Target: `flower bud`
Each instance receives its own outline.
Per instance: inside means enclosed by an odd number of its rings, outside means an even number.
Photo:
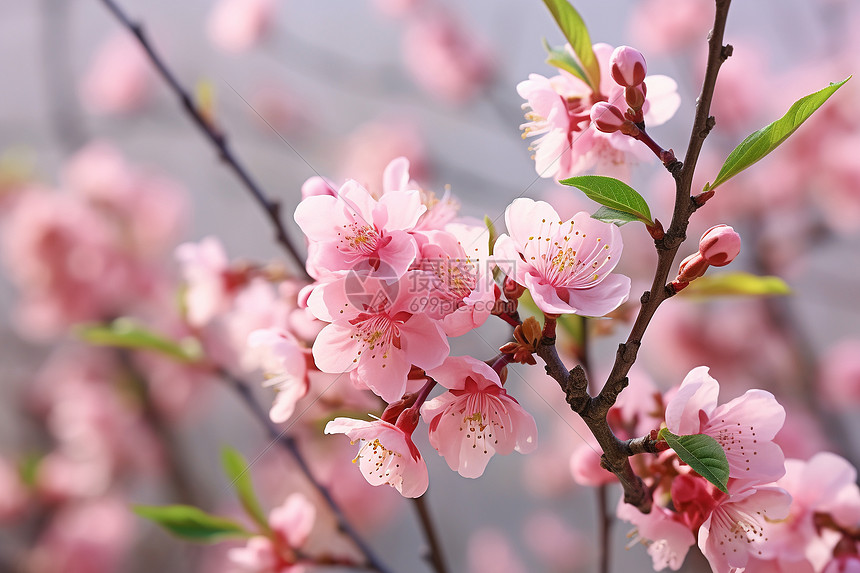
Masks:
[[[625,87],[632,87],[637,86],[644,81],[647,71],[645,59],[641,52],[629,46],[621,46],[615,49],[610,59],[611,74],[616,83]]]
[[[605,102],[598,102],[591,108],[591,120],[595,125],[598,130],[607,133],[613,133],[624,129],[626,124],[630,123],[624,116],[621,110],[614,106]]]
[[[625,88],[625,99],[630,109],[636,112],[640,112],[645,103],[647,90],[644,83],[638,86]]]
[[[697,278],[701,277],[706,271],[709,266],[709,264],[701,254],[697,252],[689,256],[682,261],[679,268],[679,272],[675,282],[688,283]]]
[[[739,254],[741,245],[741,237],[729,226],[720,224],[712,227],[704,233],[700,241],[699,247],[699,251],[703,258],[711,265],[718,267],[724,266],[730,263]]]

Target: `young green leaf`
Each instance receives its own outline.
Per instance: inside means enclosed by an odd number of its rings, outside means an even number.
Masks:
[[[705,298],[706,297],[729,296],[782,296],[791,294],[791,288],[781,278],[774,276],[759,276],[744,272],[725,272],[701,277],[690,283],[679,295]]]
[[[548,64],[560,69],[567,71],[587,84],[589,81],[579,62],[563,47],[553,47],[549,45],[546,39],[542,39],[543,43],[548,55],[545,61]]]
[[[544,0],[545,3],[577,57],[584,73],[583,79],[595,93],[599,93],[600,79],[600,67],[593,50],[588,31],[582,18],[572,5],[566,0]]]
[[[244,539],[254,535],[239,524],[229,519],[212,515],[192,506],[182,505],[160,506],[145,506],[139,505],[132,508],[135,513],[158,524],[175,536],[190,541],[202,543],[212,543],[228,539]]]
[[[254,492],[248,464],[242,455],[236,450],[226,446],[222,451],[222,463],[224,470],[236,492],[244,509],[253,520],[265,530],[269,529],[268,521]]]
[[[682,436],[677,436],[664,427],[660,430],[658,437],[666,441],[670,448],[672,448],[681,460],[687,464],[695,471],[725,493],[727,493],[727,484],[729,477],[729,465],[723,448],[713,437],[702,434],[698,434]]]
[[[831,85],[821,90],[797,100],[783,117],[750,135],[735,148],[729,155],[713,183],[706,185],[704,191],[712,190],[766,156],[784,141],[829,98],[832,94],[849,80],[850,76],[844,80]]]
[[[489,254],[492,255],[494,246],[496,241],[498,237],[498,233],[495,227],[493,220],[489,216],[485,215],[484,220],[485,225],[488,231],[489,237]]]
[[[584,192],[586,196],[600,204],[613,210],[632,215],[638,220],[649,224],[653,224],[649,207],[647,203],[641,195],[631,187],[619,180],[610,177],[591,175],[562,179],[560,183],[578,188]]]
[[[190,338],[179,341],[172,340],[148,329],[131,318],[121,317],[108,324],[84,324],[76,326],[76,333],[79,338],[93,345],[127,348],[142,350],[149,350],[163,354],[181,362],[194,362],[200,360],[202,351],[199,343],[196,339]]]
[[[598,220],[609,223],[612,223],[620,227],[629,222],[641,221],[638,217],[629,213],[609,208],[610,207],[601,206],[591,217]]]

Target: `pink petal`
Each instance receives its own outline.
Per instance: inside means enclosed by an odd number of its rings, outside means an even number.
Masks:
[[[699,411],[703,411],[709,415],[717,405],[719,390],[719,383],[708,374],[709,368],[703,366],[692,369],[685,378],[679,390],[666,406],[666,423],[669,430],[678,435],[688,435],[700,433],[700,422]]]

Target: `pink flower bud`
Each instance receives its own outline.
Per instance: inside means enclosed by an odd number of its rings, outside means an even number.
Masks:
[[[697,252],[689,256],[682,261],[679,268],[679,273],[674,282],[688,283],[704,274],[708,268],[709,264],[702,254]]]
[[[647,71],[645,59],[641,52],[629,46],[620,46],[614,50],[610,60],[611,74],[616,83],[625,87],[636,87],[644,81]]]
[[[625,88],[625,99],[629,107],[636,112],[640,112],[645,102],[647,90],[644,83],[638,86]]]
[[[629,122],[618,108],[605,102],[598,102],[591,108],[591,119],[598,130],[608,133],[613,133],[622,129],[625,124]]]
[[[729,226],[721,224],[712,227],[704,233],[700,241],[699,247],[699,251],[703,258],[711,265],[719,267],[729,264],[739,254],[741,245],[741,237]]]

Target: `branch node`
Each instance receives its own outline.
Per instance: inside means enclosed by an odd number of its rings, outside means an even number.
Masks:
[[[640,304],[644,305],[647,304],[650,299],[650,295],[651,295],[650,291],[644,291],[641,297],[640,298]]]
[[[730,44],[725,44],[722,48],[720,55],[720,60],[724,62],[726,60],[733,55],[733,46]]]

